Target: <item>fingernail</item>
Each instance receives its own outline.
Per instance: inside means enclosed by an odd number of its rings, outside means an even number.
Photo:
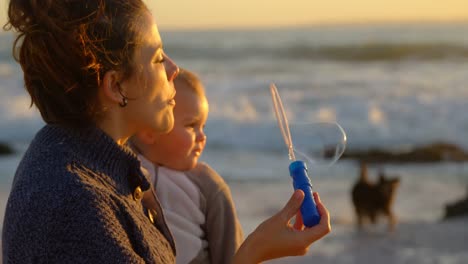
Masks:
[[[294,194],[294,198],[296,199],[300,199],[302,196],[302,195],[301,191],[296,191]]]

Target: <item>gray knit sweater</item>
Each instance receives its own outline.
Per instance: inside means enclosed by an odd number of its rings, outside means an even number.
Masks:
[[[4,263],[174,263],[173,240],[163,220],[162,212],[158,210],[150,218],[147,211],[142,205],[139,195],[135,195],[135,189],[139,186],[144,191],[149,189],[149,182],[140,170],[140,162],[131,151],[116,144],[107,134],[96,128],[73,130],[54,125],[46,125],[36,136],[23,158],[16,172],[6,209],[3,227],[2,242]]]

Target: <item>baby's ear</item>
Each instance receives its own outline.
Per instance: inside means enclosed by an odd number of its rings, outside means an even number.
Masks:
[[[147,145],[151,145],[155,143],[156,141],[156,137],[154,132],[150,131],[141,131],[136,134],[137,139],[142,143]]]

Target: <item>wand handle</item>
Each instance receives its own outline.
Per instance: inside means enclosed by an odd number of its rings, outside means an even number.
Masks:
[[[305,196],[300,209],[302,216],[304,225],[307,227],[311,227],[317,225],[320,221],[320,216],[317,209],[316,204],[313,197],[313,192],[312,185],[307,173],[307,169],[306,164],[302,161],[293,161],[289,166],[290,175],[293,179],[293,186],[295,190],[300,189],[304,192]]]

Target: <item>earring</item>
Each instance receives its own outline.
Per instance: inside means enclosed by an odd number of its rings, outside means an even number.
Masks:
[[[119,106],[123,108],[123,107],[127,106],[128,102],[128,98],[124,95],[122,93],[120,83],[117,83],[118,87],[119,87],[118,91],[121,96],[122,96],[122,102],[119,103]]]
[[[123,95],[122,102],[119,103],[120,108],[121,107],[125,107],[128,103],[128,99],[124,96]]]

